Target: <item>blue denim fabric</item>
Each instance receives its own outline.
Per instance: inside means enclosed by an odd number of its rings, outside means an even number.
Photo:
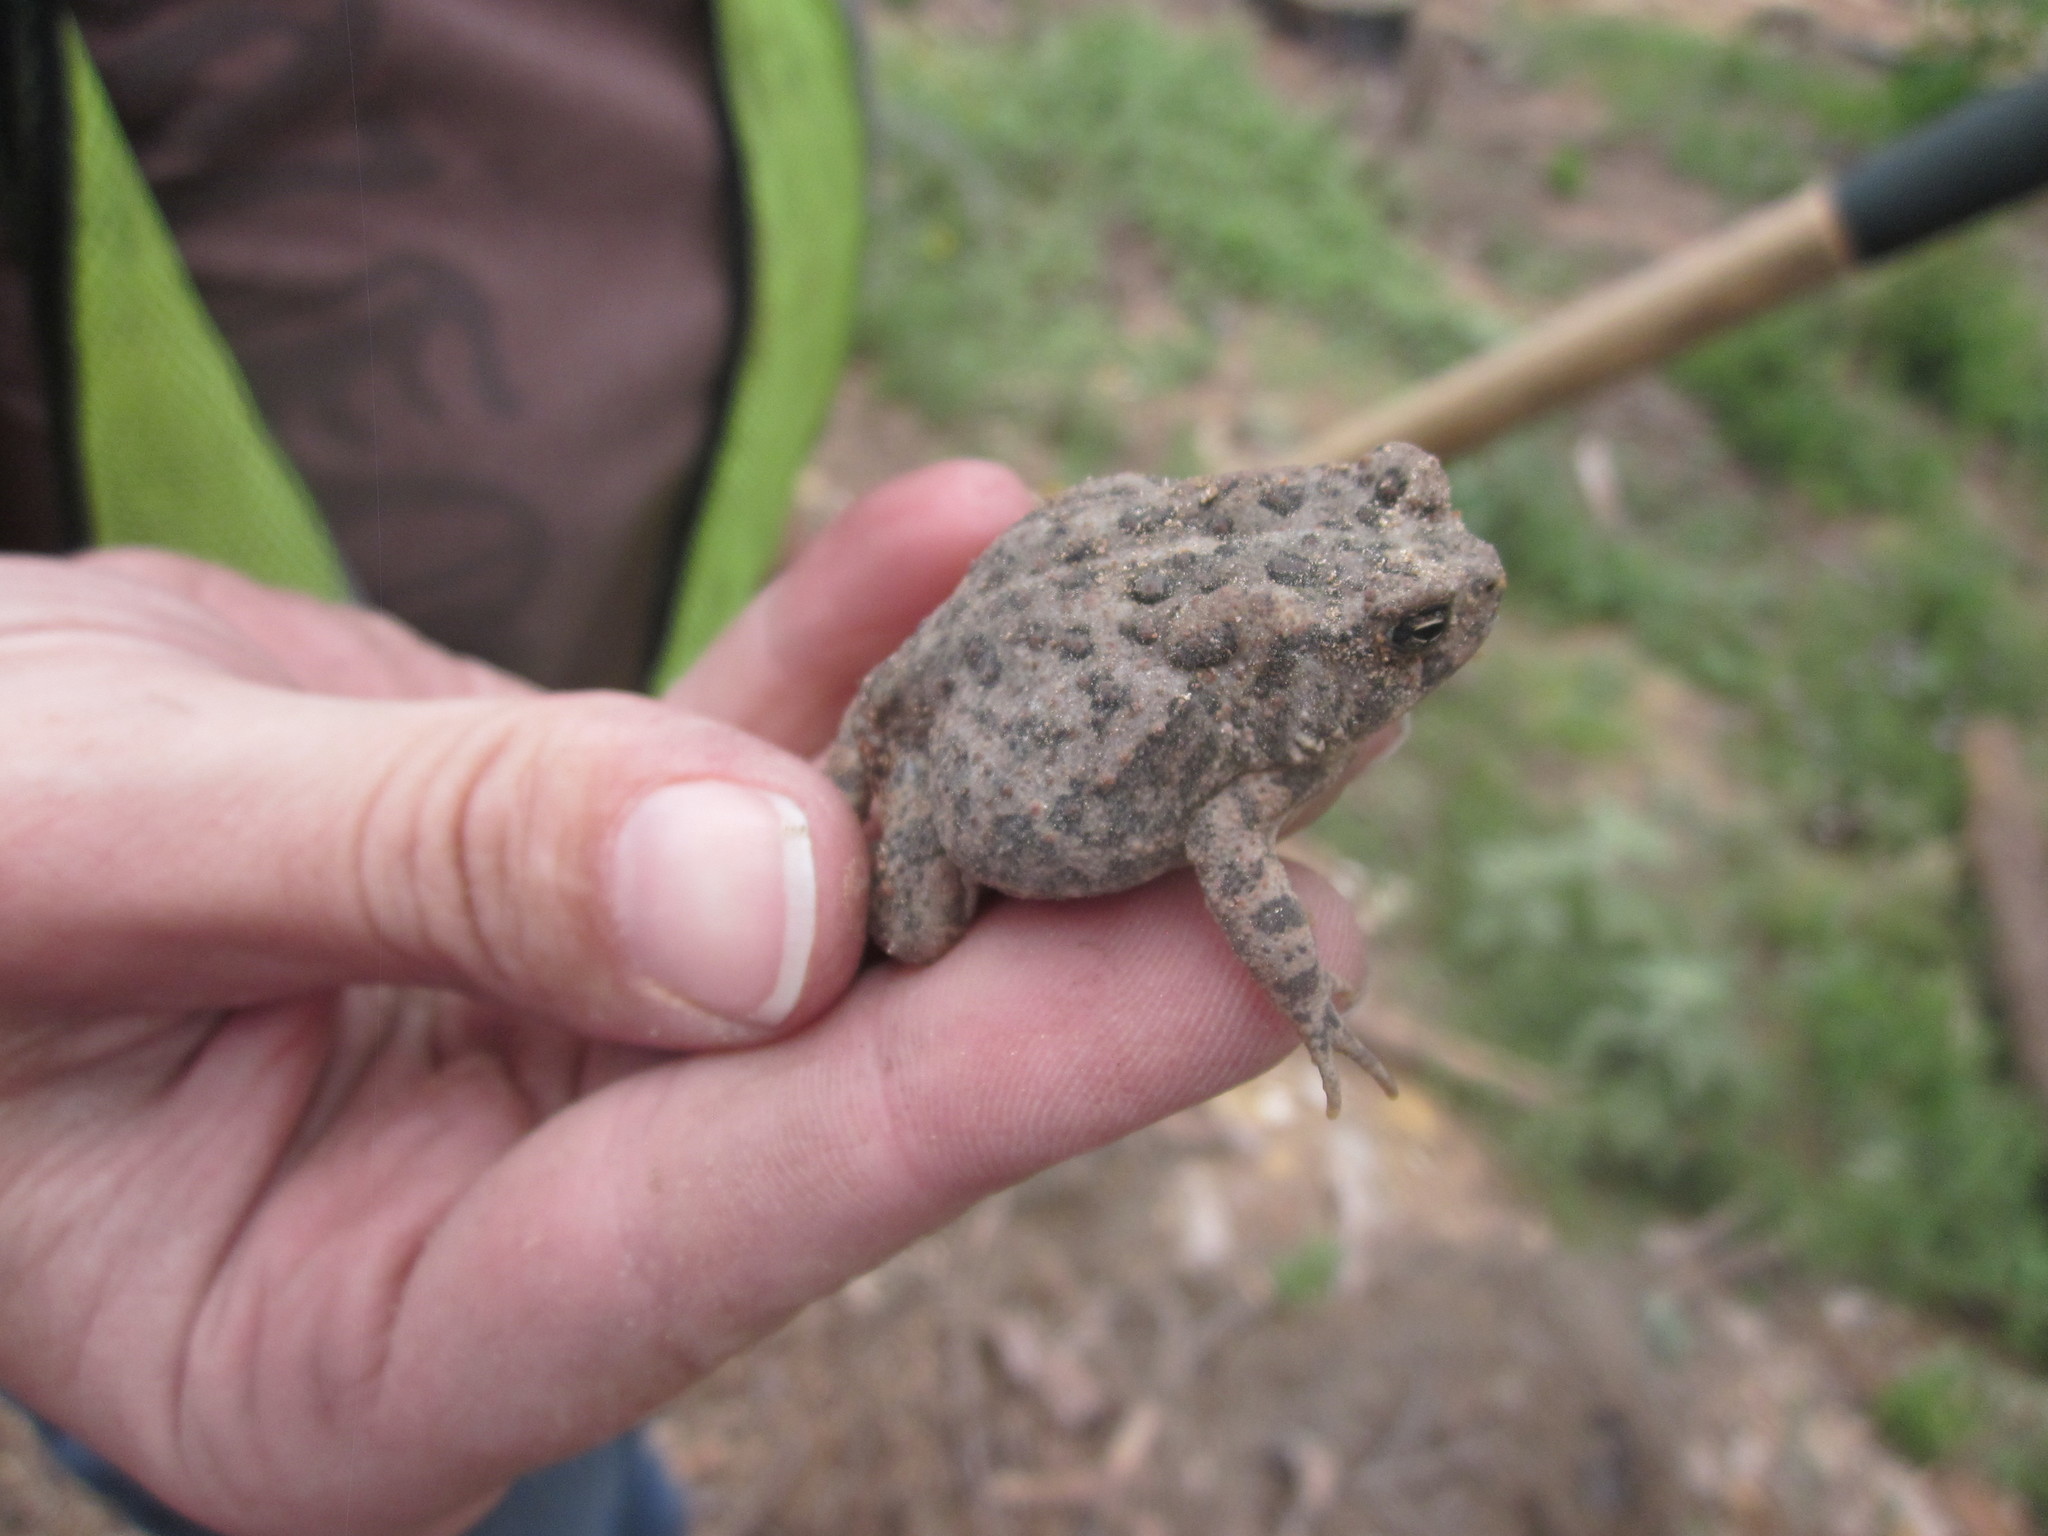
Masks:
[[[685,1498],[668,1476],[641,1433],[634,1433],[518,1481],[494,1510],[469,1532],[467,1536],[686,1536],[688,1522]],[[37,1425],[53,1457],[97,1492],[130,1521],[153,1536],[215,1536],[211,1531],[176,1513],[83,1443],[38,1419]]]
[[[643,1435],[635,1432],[575,1459],[531,1475],[514,1485],[497,1508],[469,1532],[467,1536],[685,1536],[689,1522],[684,1494],[670,1479]]]

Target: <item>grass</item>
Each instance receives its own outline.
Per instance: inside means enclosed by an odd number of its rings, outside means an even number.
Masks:
[[[1501,546],[1523,610],[1557,626],[1620,626],[1645,659],[1740,712],[1728,764],[1747,781],[1747,809],[1680,837],[1623,836],[1592,775],[1569,820],[1524,814],[1540,841],[1513,829],[1513,794],[1491,826],[1455,800],[1479,792],[1462,769],[1478,744],[1432,745],[1433,717],[1417,733],[1424,776],[1448,775],[1430,837],[1443,906],[1429,938],[1487,980],[1465,988],[1472,1028],[1548,1019],[1511,1041],[1577,1073],[1585,1090],[1529,1147],[1579,1174],[1692,1207],[1738,1192],[1763,1200],[1816,1259],[2001,1328],[2015,1346],[2048,1359],[2048,1170],[2039,1111],[2011,1082],[1986,1013],[1977,934],[1958,862],[1961,789],[1952,741],[1962,718],[1989,709],[2039,723],[2048,658],[2037,562],[1963,490],[1974,430],[1872,376],[1824,389],[1814,378],[1846,380],[1851,332],[1802,349],[1798,380],[1758,369],[1750,388],[1770,402],[1716,400],[1725,443],[1777,487],[1747,511],[1658,487],[1652,465],[1636,464],[1635,495],[1681,508],[1621,530],[1599,527],[1578,505],[1559,444],[1539,437],[1497,449],[1457,475],[1468,517]],[[1743,432],[1756,410],[1782,411],[1781,431],[1832,431],[1845,395],[1877,412],[1924,412],[1915,446],[1939,467],[1942,496],[1908,477],[1870,479],[1857,460],[1770,454]],[[1536,849],[1580,905],[1572,925],[1531,926],[1532,892],[1514,892],[1519,919],[1474,950],[1471,926],[1500,895],[1500,867]],[[1851,519],[1850,535],[1806,548],[1790,535],[1801,505]],[[1656,813],[1665,827],[1687,826],[1684,806]],[[1799,314],[1770,324],[1820,326]],[[1528,757],[1502,732],[1510,761]]]
[[[1972,1362],[1958,1350],[1937,1351],[1885,1385],[1874,1399],[1873,1414],[1881,1434],[1892,1447],[1908,1459],[1924,1466],[1953,1457],[1981,1430],[1984,1413],[1981,1390]]]
[[[1611,138],[1653,143],[1676,174],[1712,188],[1737,205],[1782,195],[1825,169],[1839,167],[1883,141],[1946,112],[1975,93],[2035,65],[2048,24],[2048,5],[2039,0],[1947,0],[1945,24],[1883,71],[1822,50],[1784,48],[1753,32],[1716,37],[1642,19],[1596,15],[1555,17],[1520,29],[1514,39],[1525,69],[1544,82],[1592,86],[1609,107]]]
[[[1639,701],[1659,675],[1635,647],[1615,634],[1597,640],[1519,621],[1421,716],[1409,749],[1377,770],[1322,827],[1325,835],[1374,868],[1401,870],[1415,885],[1406,919],[1381,938],[1459,1026],[1559,1070],[1576,1089],[1555,1111],[1501,1122],[1502,1135],[1553,1182],[1585,1179],[1629,1198],[1697,1212],[1730,1195],[1744,1176],[1743,1135],[1756,1124],[1764,1078],[1742,1026],[1740,956],[1723,903],[1713,829],[1689,817],[1669,794],[1647,805],[1628,789],[1649,743]]]
[[[1517,39],[1526,69],[1545,82],[1581,81],[1596,89],[1609,106],[1612,136],[1653,142],[1675,172],[1744,203],[1782,194],[1808,179],[1816,163],[1843,159],[1896,131],[1906,110],[1888,79],[1846,63],[1826,64],[1788,54],[1751,37],[1713,38],[1676,27],[1604,16],[1559,18],[1524,30]]]
[[[1903,1457],[1923,1465],[1949,1464],[1968,1467],[2017,1491],[2038,1511],[2048,1510],[2048,1386],[1997,1362],[1978,1349],[1948,1343],[1929,1350],[1882,1387],[1873,1401],[1873,1416],[1886,1442]]]
[[[2048,299],[2002,227],[1930,250],[1702,348],[1671,372],[1713,422],[1714,438],[1686,453],[1620,450],[1628,518],[1596,521],[1573,483],[1567,431],[1531,431],[1455,466],[1460,505],[1502,552],[1514,584],[1501,637],[1419,715],[1416,738],[1324,824],[1334,842],[1407,883],[1414,899],[1384,939],[1411,987],[1452,1022],[1556,1068],[1574,1088],[1558,1109],[1502,1122],[1502,1137],[1555,1188],[1692,1213],[1737,1198],[1820,1264],[1969,1320],[2048,1363],[2048,1150],[2040,1110],[2014,1085],[1987,992],[1981,933],[1962,868],[1956,730],[1972,714],[1993,710],[2048,733],[2048,625],[2041,508],[2048,479]],[[864,343],[886,385],[967,436],[1023,432],[1054,443],[1076,470],[1118,461],[1128,410],[1210,378],[1229,334],[1313,335],[1296,366],[1413,376],[1491,334],[1491,320],[1460,308],[1401,235],[1398,198],[1330,124],[1267,93],[1238,31],[1181,32],[1133,11],[1093,10],[1044,18],[996,40],[960,41],[899,22],[879,29],[882,165]],[[1543,79],[1590,81],[1610,104],[1609,138],[1653,143],[1675,171],[1739,200],[1783,191],[1886,135],[1932,100],[1930,55],[1889,74],[1609,18],[1525,30],[1515,55]],[[1885,1412],[1898,1442],[1939,1450],[1960,1435],[1940,1381],[1902,1386]],[[1127,273],[1136,266],[1170,311],[1134,325]],[[1584,189],[1585,163],[1569,155],[1547,169],[1561,196]],[[1308,1261],[1280,1281],[1311,1291]]]
[[[1880,510],[1940,516],[1959,498],[1960,447],[1975,441],[1996,448],[2035,472],[2048,467],[2048,305],[2021,272],[1994,228],[1938,245],[1847,288],[1767,317],[1693,352],[1676,366],[1676,377],[1715,412],[1726,442],[1747,461],[1804,493],[1815,507],[1828,512]]]
[[[2048,465],[2048,369],[2039,340],[2048,326],[2048,305],[2003,252],[1996,236],[1979,233],[1943,244],[1891,272],[1870,287],[1855,311],[1852,351],[1865,372],[1959,428],[2024,453],[2035,465]]]
[[[1344,343],[1418,371],[1447,361],[1479,340],[1484,328],[1442,297],[1423,260],[1391,231],[1388,194],[1330,124],[1287,109],[1257,83],[1244,35],[1187,36],[1138,11],[1105,8],[990,43],[965,43],[903,27],[877,37],[880,154],[874,240],[861,340],[888,387],[940,422],[1004,421],[1057,443],[1076,470],[1101,467],[1117,453],[1119,407],[1197,378],[1210,366],[1231,305],[1284,303]],[[1118,315],[1119,265],[1163,273],[1173,323],[1133,336]]]
[[[1273,1261],[1271,1275],[1275,1300],[1284,1307],[1296,1308],[1308,1307],[1327,1299],[1332,1292],[1341,1267],[1342,1249],[1336,1241],[1327,1237],[1313,1238]]]
[[[2004,692],[1984,615],[2025,606],[2007,569],[1935,543],[1872,541],[1865,565],[1787,556],[1783,540],[1705,561],[1683,525],[1618,533],[1596,527],[1570,500],[1559,447],[1540,440],[1500,450],[1457,478],[1468,517],[1504,548],[1521,622],[1421,714],[1411,748],[1358,789],[1327,829],[1356,855],[1414,879],[1417,896],[1396,946],[1414,950],[1457,1023],[1562,1070],[1578,1087],[1557,1111],[1509,1122],[1502,1132],[1549,1180],[1583,1180],[1629,1200],[1696,1212],[1738,1195],[1774,1213],[1781,1231],[1819,1262],[2002,1330],[2016,1348],[2048,1359],[2048,1165],[2039,1110],[2011,1081],[1985,1008],[1976,928],[1961,878],[1956,767],[1940,727],[1982,698],[2039,706]],[[1702,789],[1661,763],[1640,701],[1676,689],[1695,712],[1725,721],[1719,788]],[[1590,622],[1611,638],[1589,656],[1577,640]]]

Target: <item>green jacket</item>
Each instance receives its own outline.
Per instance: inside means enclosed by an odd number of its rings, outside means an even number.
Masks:
[[[132,153],[81,38],[57,0],[7,0],[0,49],[0,214],[28,273],[60,492],[77,544],[141,543],[190,552],[268,582],[338,599],[349,594],[349,580],[310,493],[265,423],[240,368],[201,301]],[[766,576],[778,551],[794,480],[820,429],[844,360],[852,319],[862,225],[865,148],[854,39],[839,0],[713,0],[721,90],[744,190],[745,296],[737,364],[651,683],[667,683],[735,613]]]

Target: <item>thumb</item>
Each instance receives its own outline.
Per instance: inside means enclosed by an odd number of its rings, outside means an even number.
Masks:
[[[8,752],[0,755],[0,1007],[65,1013],[230,1007],[361,981],[450,986],[610,1038],[678,1048],[746,1041],[807,1020],[846,987],[861,953],[866,848],[840,795],[807,764],[735,729],[625,694],[390,702],[311,695],[172,664],[150,673],[130,656],[37,670],[37,699],[16,701]]]

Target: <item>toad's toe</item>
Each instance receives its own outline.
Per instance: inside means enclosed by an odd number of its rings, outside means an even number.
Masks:
[[[1382,1060],[1340,1017],[1336,1018],[1334,1043],[1339,1050],[1369,1073],[1389,1098],[1399,1097],[1398,1083]]]

